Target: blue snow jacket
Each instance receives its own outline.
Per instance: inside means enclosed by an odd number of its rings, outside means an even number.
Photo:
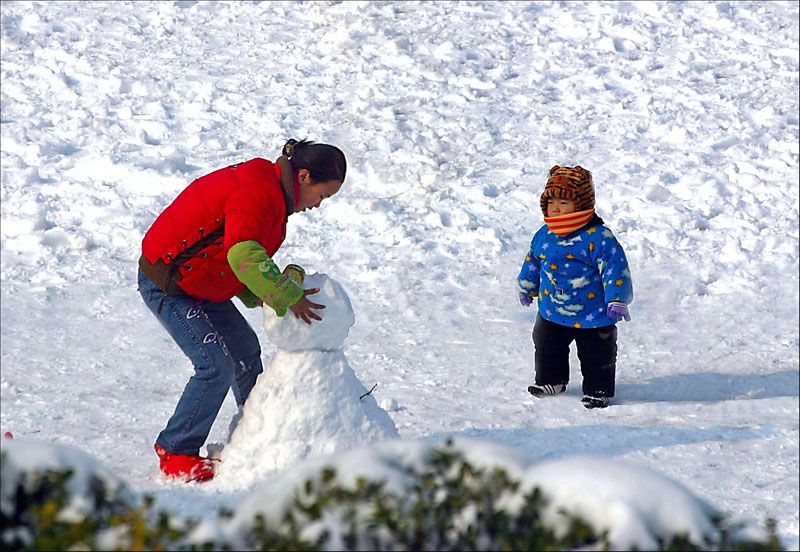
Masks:
[[[630,269],[623,249],[609,228],[605,227],[601,218],[596,215],[587,225],[564,237],[557,236],[545,225],[537,231],[532,240],[530,249],[518,277],[518,284],[521,291],[538,298],[539,313],[546,319],[556,324],[577,328],[592,328],[613,325],[619,320],[606,316],[607,304],[612,301],[632,303],[633,293]]]

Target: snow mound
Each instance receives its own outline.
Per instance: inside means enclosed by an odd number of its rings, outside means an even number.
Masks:
[[[279,317],[266,313],[265,326],[269,338],[278,348],[271,363],[259,378],[246,402],[228,443],[220,455],[221,463],[214,483],[226,488],[244,488],[276,471],[284,469],[307,457],[330,454],[364,444],[398,437],[397,429],[386,411],[381,408],[353,371],[341,349],[348,330],[354,320],[353,310],[348,297],[341,285],[322,274],[306,276],[305,289],[320,288],[320,292],[314,295],[314,302],[327,305],[322,312],[323,321],[309,325],[291,315]]]
[[[680,484],[654,471],[621,460],[582,456],[543,462],[533,466],[525,473],[523,488],[540,487],[549,502],[545,519],[564,534],[569,528],[567,523],[557,523],[562,518],[561,511],[567,511],[582,518],[598,531],[607,530],[611,549],[622,550],[637,548],[643,550],[660,549],[664,537],[684,533],[694,544],[703,545],[714,538],[715,531],[712,518],[721,515],[720,511],[696,496]]]

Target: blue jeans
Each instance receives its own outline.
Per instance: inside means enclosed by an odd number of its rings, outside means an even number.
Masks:
[[[194,365],[195,373],[189,380],[171,418],[156,440],[157,445],[174,454],[199,454],[200,448],[205,442],[227,394],[228,388],[232,388],[237,405],[242,406],[263,369],[260,345],[256,334],[231,301],[216,302],[202,301],[187,295],[167,295],[139,270],[138,277],[139,292],[147,306]]]

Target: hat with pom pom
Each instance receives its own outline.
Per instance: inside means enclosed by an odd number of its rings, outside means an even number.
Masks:
[[[584,211],[593,209],[595,204],[595,195],[591,172],[579,166],[571,167],[563,167],[556,165],[549,170],[549,177],[545,189],[541,196],[540,202],[542,211],[545,217],[547,216],[547,198],[561,198],[575,201],[575,211]]]

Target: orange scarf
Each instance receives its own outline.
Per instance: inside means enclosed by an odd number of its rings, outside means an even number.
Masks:
[[[564,237],[586,225],[592,218],[595,213],[594,209],[587,210],[551,217],[545,217],[545,222],[551,231],[558,236]]]

